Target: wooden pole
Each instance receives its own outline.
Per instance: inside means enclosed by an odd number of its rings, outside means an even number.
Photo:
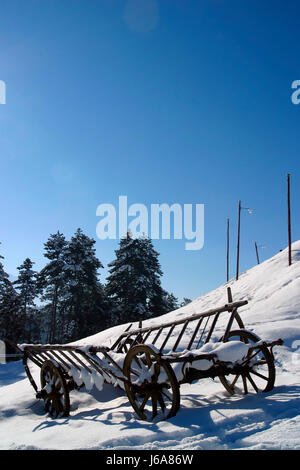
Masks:
[[[236,276],[236,280],[238,280],[239,272],[239,258],[240,240],[240,222],[241,204],[241,200],[239,200],[238,217],[238,232],[237,249],[237,259]]]
[[[229,218],[227,218],[227,283],[229,280]]]
[[[288,209],[288,241],[289,245],[288,254],[289,265],[293,264],[292,263],[291,256],[291,224],[290,205],[290,174],[287,174],[287,191]]]
[[[228,303],[232,303],[233,301],[232,292],[230,287],[227,287],[227,293],[228,299]]]
[[[256,242],[255,243],[256,254],[257,260],[257,264],[260,264],[258,252],[258,248]]]

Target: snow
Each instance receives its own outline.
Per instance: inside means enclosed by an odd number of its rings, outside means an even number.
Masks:
[[[239,312],[247,330],[252,331],[264,340],[270,341],[282,338],[285,345],[274,348],[276,363],[276,380],[274,389],[268,393],[229,396],[219,380],[204,379],[190,385],[186,384],[180,387],[181,405],[177,415],[169,420],[155,422],[139,420],[132,408],[123,389],[103,382],[99,374],[87,377],[79,372],[77,380],[85,383],[85,389],[71,392],[71,411],[69,417],[52,419],[45,413],[42,400],[36,400],[34,391],[27,378],[21,361],[0,365],[0,449],[100,449],[127,450],[142,449],[149,450],[172,449],[177,450],[222,449],[300,449],[300,241],[293,243],[293,265],[288,267],[287,249],[266,261],[241,274],[238,281],[233,280],[183,307],[162,317],[144,321],[143,326],[160,324],[214,308],[227,302],[226,287],[231,287],[234,300],[249,300],[248,304],[240,308]],[[206,344],[206,353],[214,352],[223,360],[231,361],[245,356],[247,345],[234,342],[230,345],[213,343]],[[110,346],[128,325],[120,325],[79,341],[75,344],[86,349],[90,345],[103,345]],[[39,383],[39,368],[33,371],[35,380]],[[121,362],[121,355],[116,355]]]

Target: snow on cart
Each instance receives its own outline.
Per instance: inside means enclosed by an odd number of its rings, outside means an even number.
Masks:
[[[218,377],[225,388],[231,395],[238,391],[249,393],[267,392],[273,389],[275,380],[275,371],[273,346],[284,344],[281,339],[270,342],[262,341],[252,332],[246,330],[238,312],[238,308],[248,303],[245,301],[233,302],[230,288],[228,288],[228,303],[220,307],[171,322],[132,330],[132,324],[119,336],[111,347],[101,346],[81,347],[69,345],[18,345],[18,349],[22,351],[25,370],[38,399],[43,399],[46,411],[53,417],[68,416],[70,411],[70,391],[84,387],[90,391],[94,385],[101,391],[104,382],[119,386],[124,389],[133,408],[139,418],[151,420],[167,419],[177,414],[180,404],[180,385],[202,379]],[[40,389],[36,383],[31,372],[31,362],[40,368]]]

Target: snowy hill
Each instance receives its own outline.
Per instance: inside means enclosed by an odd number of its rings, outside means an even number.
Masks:
[[[277,377],[274,390],[265,394],[256,394],[228,396],[218,379],[214,381],[207,379],[181,387],[181,406],[177,415],[169,420],[155,423],[139,421],[122,390],[105,385],[102,393],[96,390],[71,393],[71,415],[67,418],[54,420],[45,415],[42,402],[35,400],[33,390],[26,377],[21,363],[12,363],[0,366],[1,397],[0,402],[0,449],[13,449],[164,449],[291,449],[300,448],[300,280],[300,241],[293,243],[293,265],[288,267],[287,249],[266,261],[241,274],[238,281],[232,280],[184,307],[161,317],[143,322],[143,326],[165,322],[220,306],[227,302],[226,286],[231,287],[234,300],[249,300],[248,304],[240,308],[239,312],[247,328],[266,340],[282,338],[285,345],[275,349]],[[80,345],[109,345],[127,326],[121,325],[76,342]]]

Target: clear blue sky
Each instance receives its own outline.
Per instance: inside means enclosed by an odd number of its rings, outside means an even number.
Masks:
[[[59,230],[69,238],[79,226],[90,236],[96,238],[96,207],[102,203],[117,204],[119,195],[127,195],[129,204],[136,203],[201,203],[205,204],[205,244],[201,252],[185,251],[183,240],[155,241],[164,274],[163,286],[177,296],[194,298],[226,281],[226,217],[230,218],[231,277],[235,270],[237,210],[239,198],[244,206],[254,208],[253,214],[242,211],[241,240],[241,271],[255,265],[254,241],[268,246],[260,252],[262,259],[271,256],[287,245],[286,214],[286,173],[291,172],[293,240],[299,239],[298,205],[300,189],[300,160],[299,145],[300,107],[291,103],[291,83],[300,77],[300,5],[297,1],[227,0],[2,0],[0,20],[0,80],[6,81],[7,103],[0,106],[1,249],[6,270],[13,274],[26,257],[30,257],[38,270],[44,265],[43,246],[49,235]],[[113,258],[118,242],[96,240],[97,255],[105,266],[100,278],[104,282],[107,272],[106,266]]]

